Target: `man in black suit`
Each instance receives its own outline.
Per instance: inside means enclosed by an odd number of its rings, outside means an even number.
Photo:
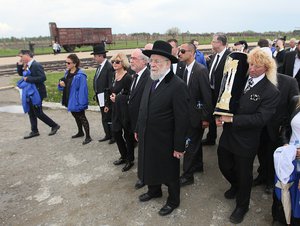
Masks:
[[[295,50],[296,51],[287,52],[284,59],[282,68],[283,74],[285,74],[295,78],[297,79],[299,90],[300,88],[300,41],[299,41]]]
[[[149,78],[150,72],[147,67],[148,61],[148,57],[144,55],[140,49],[136,49],[131,53],[130,63],[131,69],[136,73],[133,74],[133,78],[130,90],[130,94],[128,98],[128,112],[130,128],[131,134],[130,133],[131,138],[128,142],[127,147],[128,151],[127,156],[126,163],[122,170],[123,171],[127,171],[133,166],[134,156],[134,133],[138,117],[139,109],[142,96],[144,89],[146,83]],[[140,180],[135,185],[136,189],[140,188],[144,185]]]
[[[236,207],[230,217],[230,221],[235,224],[242,222],[245,215],[249,209],[251,191],[253,176],[253,164],[255,156],[257,152],[260,140],[260,135],[263,128],[269,121],[275,112],[280,98],[280,93],[276,86],[276,64],[273,58],[260,48],[256,48],[250,52],[248,56],[249,68],[249,77],[242,95],[239,99],[238,104],[233,116],[222,116],[216,119],[217,126],[223,126],[223,131],[219,141],[218,154],[218,161],[220,170],[231,186],[224,194],[225,198],[230,199],[236,198]]]
[[[277,63],[277,72],[282,73],[283,73],[283,63],[286,52],[286,50],[284,48],[284,44],[285,40],[281,39],[278,39],[275,44],[276,50],[273,54],[274,57]]]
[[[100,108],[102,119],[102,123],[105,134],[105,137],[99,140],[99,143],[110,139],[109,144],[115,143],[111,130],[111,110],[107,107],[105,107],[105,103],[103,103],[103,100],[99,100],[98,95],[101,94],[104,99],[104,102],[108,101],[110,96],[109,89],[111,89],[114,72],[114,70],[110,62],[107,60],[106,55],[107,52],[102,44],[93,47],[93,51],[90,55],[94,55],[94,59],[99,65],[96,70],[93,82],[93,86],[96,98],[98,102]]]
[[[202,173],[203,169],[203,156],[201,140],[203,135],[204,129],[208,127],[211,120],[212,112],[212,102],[210,86],[209,87],[208,71],[205,66],[197,62],[194,57],[196,49],[194,44],[188,43],[190,44],[182,44],[179,51],[179,60],[185,62],[186,66],[183,79],[186,83],[188,87],[190,100],[189,105],[189,127],[187,137],[185,153],[183,164],[183,173],[180,179],[180,185],[183,186],[195,183],[193,174],[197,171]]]
[[[46,80],[46,76],[42,65],[33,59],[33,53],[29,50],[21,50],[19,53],[20,58],[20,62],[17,63],[17,70],[19,75],[23,77],[24,81],[35,84],[40,96],[41,101],[48,96],[47,95],[46,88],[44,82]],[[24,139],[28,139],[40,135],[38,130],[37,123],[37,117],[51,128],[51,132],[50,130],[49,136],[56,134],[60,126],[56,123],[44,113],[41,106],[34,106],[30,100],[29,106],[30,104],[30,109],[28,113],[31,125],[31,132],[26,136],[24,136]],[[26,70],[27,72],[27,76],[23,76],[23,72]]]
[[[212,58],[212,63],[210,64],[209,71],[209,76],[210,86],[212,94],[212,102],[214,108],[216,105],[223,76],[223,72],[225,63],[227,56],[230,52],[226,47],[227,43],[227,38],[225,35],[221,34],[215,34],[211,43],[214,53],[215,53]],[[202,142],[203,145],[215,145],[215,141],[217,137],[217,130],[216,125],[214,120],[212,120],[209,125],[209,130],[206,137]]]
[[[173,73],[177,75],[178,77],[183,78],[183,74],[186,66],[184,62],[182,61],[177,62],[179,63],[172,63],[171,70],[173,70]],[[170,39],[167,41],[172,47],[172,55],[177,58],[178,58],[178,41],[175,39]]]
[[[274,168],[273,154],[276,149],[283,144],[280,143],[280,136],[279,132],[281,127],[289,120],[288,110],[292,100],[292,97],[298,95],[299,93],[298,85],[295,78],[282,74],[277,73],[278,88],[280,92],[280,101],[276,109],[276,113],[274,114],[272,118],[269,122],[263,129],[261,135],[259,148],[257,153],[260,166],[259,165],[258,171],[259,175],[257,177],[253,182],[253,187],[261,184],[266,184],[265,193],[271,194],[273,190],[274,178],[275,173]]]
[[[163,216],[171,213],[180,203],[180,187],[179,182],[180,166],[180,162],[179,158],[183,156],[185,144],[185,140],[188,122],[188,90],[186,84],[171,71],[171,63],[175,63],[179,60],[170,53],[172,48],[170,44],[164,41],[156,41],[153,46],[153,50],[144,50],[143,53],[150,58],[151,72],[151,78],[147,82],[142,97],[135,136],[138,141],[138,176],[148,187],[148,191],[139,196],[139,200],[143,202],[162,196],[161,184],[167,184],[169,195],[166,204],[159,210],[159,215]]]

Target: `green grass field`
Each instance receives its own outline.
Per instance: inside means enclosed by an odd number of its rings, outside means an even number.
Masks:
[[[107,44],[106,50],[124,49],[141,48],[145,46],[145,44],[150,43],[148,42],[152,43],[156,40],[154,39],[138,39],[134,40],[116,40],[114,44],[108,45]],[[200,44],[210,44],[211,40],[211,36],[178,36],[176,38],[180,44],[187,42],[188,42],[192,39],[196,39],[198,40]],[[228,43],[234,43],[239,40],[245,40],[248,42],[256,42],[261,38],[265,38],[273,40],[276,37],[266,36],[255,37],[250,36],[246,37],[247,36],[227,36],[228,40]],[[19,49],[10,48],[6,48],[4,49],[0,49],[0,55],[1,57],[8,56],[15,56],[19,53]],[[45,54],[49,54],[53,53],[52,48],[50,47],[43,47],[35,46],[34,50],[36,55]],[[73,52],[77,52],[92,51],[92,46],[84,46],[80,48],[76,47],[75,51]],[[164,38],[159,38],[165,40],[166,40],[172,37],[166,37]],[[65,52],[64,48],[61,52]],[[287,37],[288,41],[290,37]],[[298,39],[300,38],[298,37],[294,37]]]

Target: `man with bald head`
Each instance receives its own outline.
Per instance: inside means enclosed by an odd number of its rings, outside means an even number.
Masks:
[[[203,135],[204,129],[208,127],[212,114],[212,103],[210,85],[209,87],[208,71],[205,66],[197,62],[194,57],[196,49],[194,44],[191,43],[181,44],[178,55],[180,61],[185,62],[186,65],[183,78],[188,87],[190,99],[189,104],[189,126],[186,145],[186,152],[183,163],[183,174],[180,179],[180,185],[183,186],[194,183],[194,178],[193,174],[197,171],[202,173],[203,169],[203,156],[201,140]]]

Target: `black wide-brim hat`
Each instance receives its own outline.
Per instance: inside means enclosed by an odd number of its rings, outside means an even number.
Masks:
[[[177,63],[178,61],[178,59],[174,56],[172,54],[172,46],[168,43],[164,41],[160,40],[154,42],[152,50],[143,50],[142,53],[147,56],[149,57],[153,54],[155,54],[163,56],[167,58],[173,63]]]
[[[104,45],[102,44],[98,44],[100,45],[93,46],[93,53],[92,51],[91,55],[100,54],[104,54],[108,52],[107,50],[106,52]]]

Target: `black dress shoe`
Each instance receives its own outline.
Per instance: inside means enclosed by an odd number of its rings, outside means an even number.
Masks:
[[[135,185],[135,189],[139,189],[145,186],[145,184],[140,180],[138,180]]]
[[[127,162],[123,168],[122,167],[122,172],[125,172],[132,168],[132,166],[135,164],[132,162]]]
[[[116,142],[114,138],[111,138],[109,142],[107,143],[110,144],[114,144]]]
[[[196,167],[192,170],[195,172],[201,172],[199,173],[203,172],[203,166],[199,167]]]
[[[60,125],[55,125],[57,126],[52,127],[50,133],[48,135],[50,136],[55,135],[60,128]]]
[[[103,138],[98,140],[99,142],[103,142],[111,139],[110,137],[105,137]]]
[[[224,193],[224,197],[227,199],[234,199],[236,196],[237,192],[237,188],[232,186],[231,187],[231,188]]]
[[[24,139],[27,139],[41,135],[38,133],[40,132],[31,132],[26,136],[24,136]]]
[[[274,186],[272,185],[266,185],[265,192],[267,194],[272,194],[273,192]]]
[[[264,184],[265,184],[266,180],[261,176],[257,176],[253,181],[252,185],[253,187],[258,186]]]
[[[180,184],[181,187],[188,185],[190,185],[194,183],[194,178],[193,177],[189,178],[182,176],[182,178],[181,176],[179,180]]]
[[[80,132],[72,136],[72,138],[77,138],[85,136],[84,135],[83,131],[81,134]]]
[[[86,138],[82,143],[82,145],[84,145],[89,143],[93,140],[90,138]]]
[[[201,142],[203,146],[210,145],[215,145],[216,141],[215,143],[215,140],[213,140],[203,139]]]
[[[175,208],[166,204],[167,205],[165,205],[160,209],[158,213],[159,213],[160,216],[165,216],[171,213]]]
[[[157,198],[162,197],[162,194],[161,193],[154,195],[150,195],[147,193],[145,193],[139,196],[139,200],[142,202],[145,202],[151,200],[153,198]]]
[[[121,158],[113,162],[114,165],[119,165],[124,164],[127,162],[123,159]]]
[[[247,213],[249,209],[247,208],[242,208],[236,207],[234,211],[232,213],[229,219],[231,223],[236,224],[238,224],[242,222],[246,213]]]

